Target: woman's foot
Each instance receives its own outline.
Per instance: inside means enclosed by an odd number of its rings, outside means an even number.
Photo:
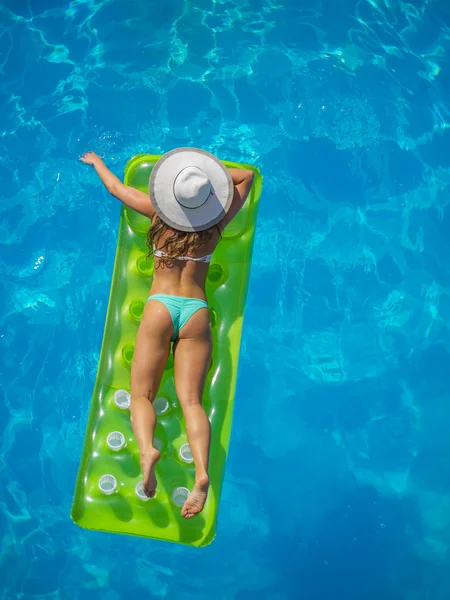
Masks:
[[[155,472],[155,468],[160,456],[160,452],[156,449],[152,447],[141,455],[141,466],[143,477],[143,489],[145,493],[149,498],[153,498],[156,492],[157,482]]]
[[[194,487],[181,510],[182,517],[191,518],[202,511],[207,498],[209,483],[209,477],[206,475],[196,479]]]

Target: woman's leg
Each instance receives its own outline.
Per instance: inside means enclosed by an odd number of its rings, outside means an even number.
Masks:
[[[209,484],[208,468],[210,441],[210,423],[201,403],[206,377],[210,363],[212,348],[209,309],[201,309],[194,314],[180,331],[179,338],[174,346],[174,372],[176,392],[185,417],[188,440],[196,468],[196,476],[194,488],[182,508],[182,515],[187,518],[191,518],[202,510],[206,500]]]
[[[170,346],[173,329],[172,319],[166,307],[157,301],[149,301],[145,307],[142,321],[138,330],[131,372],[131,424],[139,447],[144,481],[144,491],[150,497],[154,496],[156,488],[155,466],[159,459],[159,452],[153,446],[153,440],[156,423],[156,416],[152,403],[157,393],[170,350]]]

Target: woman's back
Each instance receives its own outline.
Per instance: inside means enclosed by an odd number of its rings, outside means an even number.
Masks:
[[[154,275],[151,292],[154,293],[185,297],[206,299],[205,286],[208,269],[210,264],[209,260],[188,260],[190,256],[195,259],[204,258],[208,259],[213,253],[220,239],[220,231],[218,227],[214,227],[210,239],[196,249],[192,254],[180,255],[176,258],[168,257],[165,250],[168,241],[176,231],[168,227],[166,233],[160,238],[152,249],[154,256]]]

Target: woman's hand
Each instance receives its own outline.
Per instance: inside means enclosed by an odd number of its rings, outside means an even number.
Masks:
[[[87,152],[83,154],[83,155],[79,160],[84,163],[93,166],[97,163],[101,163],[103,162],[101,158],[93,152]]]
[[[117,198],[127,206],[152,220],[155,213],[148,194],[123,184],[106,166],[101,158],[93,152],[86,152],[79,160],[84,163],[93,166],[96,172],[105,186],[109,193]]]

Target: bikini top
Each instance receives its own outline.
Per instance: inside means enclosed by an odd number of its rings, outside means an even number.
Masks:
[[[208,255],[197,257],[184,256],[174,257],[174,260],[188,261],[208,263],[210,262],[212,258],[212,254],[208,254]],[[154,247],[153,250],[154,256],[161,258],[167,255],[161,251],[161,250]]]

